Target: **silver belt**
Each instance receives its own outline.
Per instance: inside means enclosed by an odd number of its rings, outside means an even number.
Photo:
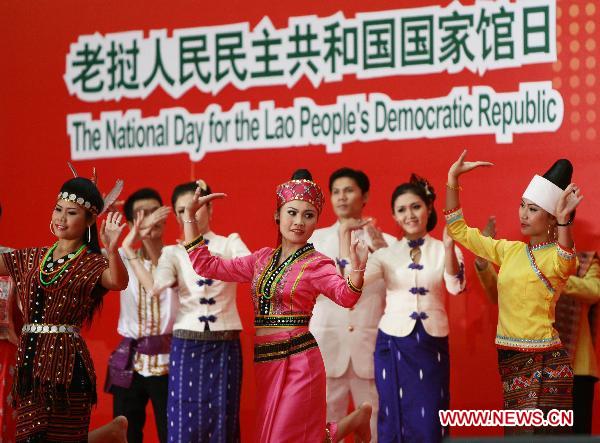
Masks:
[[[70,325],[58,325],[48,324],[34,323],[32,324],[27,324],[23,325],[22,329],[22,333],[49,334],[61,334],[59,333],[72,334],[78,336],[80,330],[78,327]]]

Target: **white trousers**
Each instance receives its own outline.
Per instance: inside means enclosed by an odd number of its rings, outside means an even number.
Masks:
[[[377,420],[379,401],[374,379],[366,379],[358,377],[353,369],[351,361],[347,370],[341,377],[326,377],[327,406],[327,421],[338,421],[342,418],[347,415],[350,396],[352,397],[355,408],[359,407],[364,402],[369,402],[373,407],[370,423],[371,426],[372,442],[377,443]]]

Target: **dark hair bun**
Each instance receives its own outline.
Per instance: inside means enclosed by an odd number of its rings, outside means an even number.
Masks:
[[[292,175],[291,180],[308,180],[312,181],[313,180],[312,175],[309,170],[305,169],[297,169]]]
[[[410,183],[423,189],[427,199],[426,204],[432,204],[435,200],[436,196],[435,191],[433,187],[426,179],[417,175],[413,173],[410,178]]]

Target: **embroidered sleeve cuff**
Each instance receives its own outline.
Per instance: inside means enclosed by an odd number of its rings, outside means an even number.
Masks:
[[[197,248],[206,244],[206,242],[203,237],[204,236],[200,235],[194,239],[190,242],[189,243],[185,243],[184,246],[186,250],[188,253]]]
[[[559,255],[563,258],[567,260],[571,260],[576,258],[576,252],[574,247],[570,248],[564,247],[558,243],[557,244],[557,251]]]
[[[458,207],[453,209],[447,210],[443,210],[443,211],[446,221],[447,224],[450,224],[464,217],[463,216],[462,208]]]

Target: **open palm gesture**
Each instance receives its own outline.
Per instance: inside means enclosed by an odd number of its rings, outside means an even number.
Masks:
[[[102,222],[100,232],[101,241],[108,252],[116,252],[118,248],[119,240],[126,224],[122,222],[122,214],[114,212],[110,212]]]
[[[185,211],[189,216],[193,216],[197,219],[197,214],[202,208],[208,204],[213,200],[218,199],[222,199],[228,196],[224,193],[212,193],[202,197],[202,190],[199,186],[194,193],[193,197],[185,207]]]
[[[453,163],[450,168],[448,173],[449,177],[456,178],[465,173],[469,172],[474,169],[480,167],[486,167],[493,166],[493,163],[485,161],[465,161],[467,150],[464,150],[456,162]]]
[[[144,216],[143,211],[141,214],[141,218],[140,222],[137,227],[139,236],[142,238],[147,238],[153,228],[158,225],[165,222],[169,215],[171,211],[171,207],[167,206],[161,206],[153,212],[147,216]],[[136,217],[137,220],[137,214]]]
[[[364,241],[365,240],[359,240],[355,232],[352,232],[350,250],[350,257],[353,267],[356,269],[364,270],[367,262],[369,251],[368,247]]]

